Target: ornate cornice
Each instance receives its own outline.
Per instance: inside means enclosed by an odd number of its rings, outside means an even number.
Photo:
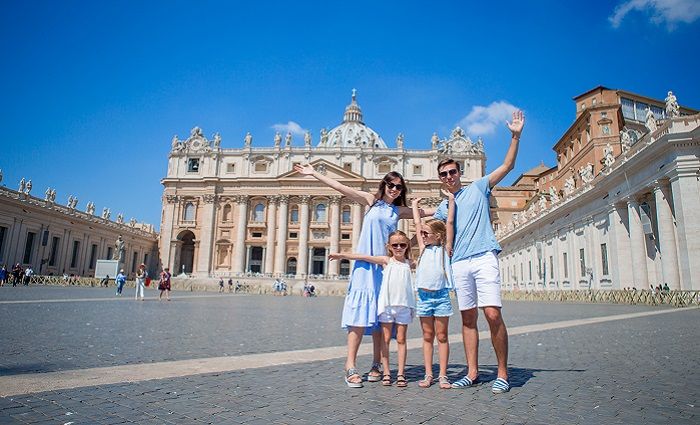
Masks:
[[[212,203],[216,202],[217,198],[217,195],[213,194],[204,194],[202,197],[204,203]]]

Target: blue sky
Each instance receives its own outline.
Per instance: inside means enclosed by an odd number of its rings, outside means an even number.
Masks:
[[[252,132],[256,146],[272,145],[275,125],[295,124],[312,132],[316,142],[320,128],[337,126],[354,87],[366,122],[392,146],[398,132],[404,133],[407,148],[427,148],[434,130],[443,138],[460,122],[473,139],[481,133],[486,147],[488,172],[502,161],[508,140],[502,113],[512,105],[525,110],[527,121],[516,168],[504,181],[509,184],[522,172],[542,162],[554,165],[553,145],[574,119],[575,109],[571,98],[600,84],[658,98],[673,90],[682,105],[700,109],[699,61],[693,47],[700,38],[700,2],[692,0],[453,2],[444,1],[260,2],[198,1],[0,1],[0,6],[1,95],[0,106],[2,184],[15,189],[22,176],[33,181],[33,194],[42,197],[47,185],[57,189],[57,201],[64,204],[70,194],[78,197],[80,210],[91,200],[99,211],[108,206],[114,218],[118,212],[159,226],[162,188],[172,136],[187,137],[192,126],[200,126],[208,138],[219,131],[223,148],[240,147],[246,131]],[[304,144],[296,135],[294,144]]]

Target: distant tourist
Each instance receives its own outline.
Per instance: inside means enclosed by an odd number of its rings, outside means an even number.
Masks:
[[[4,263],[0,269],[0,286],[4,286],[7,280],[8,274],[8,272]]]
[[[115,281],[117,287],[116,292],[117,297],[122,295],[122,290],[126,281],[126,276],[123,269],[121,269],[117,275]]]
[[[224,291],[224,282],[223,278],[220,278],[219,283],[219,293],[223,293]]]
[[[24,286],[28,286],[30,282],[31,278],[34,274],[32,267],[31,268],[31,265],[27,267],[24,273]]]
[[[135,299],[143,301],[144,299],[145,281],[147,277],[147,272],[145,266],[145,264],[141,264],[138,269],[136,273],[136,288]]]
[[[19,263],[18,263],[13,267],[12,272],[12,281],[13,287],[16,287],[19,282],[20,284],[20,280],[22,275],[23,270]]]
[[[105,286],[103,287],[108,287],[109,277],[109,275],[107,275],[102,279],[101,279],[100,283],[100,287]]]
[[[168,267],[163,269],[160,275],[159,283],[158,287],[159,291],[160,289],[159,300],[162,300],[163,293],[165,293],[167,302],[171,300],[169,295],[171,290],[171,275]]]
[[[230,294],[233,290],[233,282],[232,278],[229,278],[228,281],[228,288]]]
[[[670,288],[667,283],[664,283],[663,290],[664,292],[668,293],[670,292]]]

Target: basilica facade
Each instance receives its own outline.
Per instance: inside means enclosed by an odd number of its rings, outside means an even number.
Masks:
[[[351,252],[357,241],[365,211],[363,207],[310,177],[301,175],[292,169],[295,164],[310,163],[320,172],[350,187],[374,193],[383,177],[391,170],[403,174],[409,188],[408,198],[423,197],[426,205],[438,205],[440,183],[436,168],[439,161],[449,155],[461,163],[465,183],[483,177],[485,170],[485,159],[482,140],[472,140],[458,127],[442,139],[436,134],[426,138],[425,149],[406,149],[402,133],[398,135],[393,146],[389,146],[381,136],[364,123],[363,115],[354,92],[341,123],[330,130],[322,128],[316,142],[308,131],[297,144],[291,134],[278,134],[265,146],[260,146],[249,132],[237,146],[225,149],[218,133],[207,139],[200,128],[195,127],[186,139],[173,138],[164,185],[160,245],[161,263],[177,272],[197,277],[228,276],[310,277],[333,279],[349,275],[350,265],[348,261],[328,262],[330,252]],[[402,220],[398,228],[408,232],[410,220]]]

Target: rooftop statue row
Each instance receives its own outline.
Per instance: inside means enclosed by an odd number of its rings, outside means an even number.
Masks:
[[[432,149],[446,155],[457,154],[484,154],[484,145],[480,136],[475,143],[459,126],[453,130],[448,138],[440,139],[436,132],[430,139]],[[354,132],[352,128],[343,130],[337,129],[332,133],[323,127],[320,131],[320,140],[317,147],[339,147],[343,146],[362,147],[372,146],[377,147],[378,137],[372,130],[366,131],[362,129]],[[194,127],[188,139],[181,141],[176,134],[172,140],[171,149],[172,153],[181,152],[206,153],[220,150],[221,137],[217,132],[214,136],[214,140],[210,141],[203,136],[202,131],[199,127]],[[289,131],[284,137],[278,130],[273,137],[273,147],[278,148],[287,148],[292,146],[293,136]],[[252,148],[253,138],[251,133],[247,132],[243,140],[243,148]],[[305,149],[311,147],[313,140],[311,132],[307,131],[303,135]],[[396,138],[396,149],[404,149],[404,133],[399,133]],[[342,144],[342,139],[349,135],[353,136]]]
[[[29,200],[32,187],[32,181],[22,178],[19,183],[18,190],[20,200]],[[143,230],[150,233],[154,233],[154,229],[151,224],[143,223],[139,223],[135,218],[131,218],[128,223],[129,227]],[[44,201],[46,206],[53,206],[56,202],[56,189],[48,187],[44,194]],[[77,197],[70,194],[65,205],[70,212],[76,211],[79,201]],[[95,204],[90,200],[86,205],[85,213],[90,216],[94,216],[95,212]],[[111,215],[111,210],[105,206],[100,217],[105,220],[109,220]],[[125,223],[123,214],[119,213],[115,223],[124,225]],[[0,183],[2,180],[2,170],[0,170]]]

